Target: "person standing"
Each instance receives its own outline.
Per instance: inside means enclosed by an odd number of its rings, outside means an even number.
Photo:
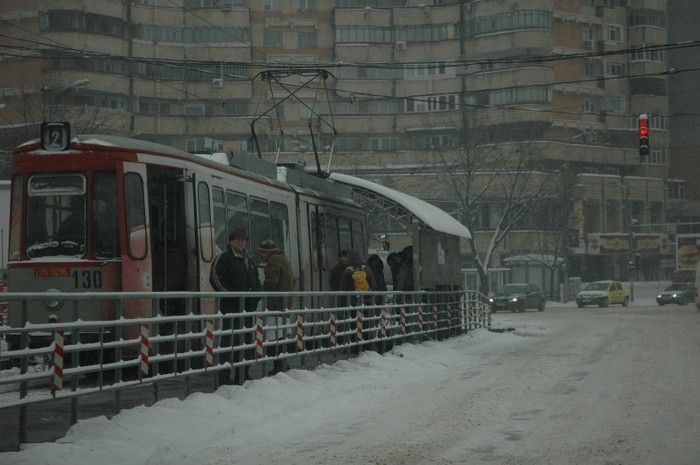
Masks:
[[[376,288],[373,290],[380,291],[387,291],[388,288],[384,276],[384,264],[382,258],[377,254],[373,254],[368,257],[367,261],[367,265],[372,269],[374,276],[376,284]],[[377,304],[382,304],[384,301],[384,295],[378,295],[375,300]]]
[[[281,292],[286,293],[294,291],[296,280],[294,276],[290,262],[282,250],[277,247],[274,241],[269,239],[262,242],[257,249],[263,258],[264,266],[264,279],[262,287],[265,292]],[[267,310],[274,311],[285,311],[292,307],[291,297],[286,295],[280,296],[271,296],[267,297]],[[268,375],[273,375],[281,371],[286,371],[286,363],[278,358],[275,358],[273,369]],[[279,345],[274,347],[274,352],[272,355],[278,356]],[[285,333],[281,338],[287,337]],[[275,323],[280,320],[274,319]]]
[[[352,291],[363,292],[376,290],[376,282],[374,274],[371,268],[367,264],[361,252],[356,249],[349,249],[346,261],[346,267],[342,275],[341,286],[341,291]],[[365,305],[371,305],[372,303],[370,296],[363,296],[363,301]],[[351,305],[355,306],[359,303],[356,295],[351,300]]]
[[[227,250],[218,255],[213,261],[210,277],[210,283],[216,291],[225,292],[253,292],[260,291],[261,287],[257,269],[246,252],[246,245],[248,238],[247,232],[242,228],[234,228],[229,235],[229,244]],[[225,315],[256,311],[259,298],[248,297],[243,299],[239,298],[222,298],[220,302],[220,311]],[[223,330],[240,330],[244,328],[253,328],[253,317],[235,317],[223,319]],[[241,362],[241,352],[232,350],[236,346],[252,343],[253,337],[252,331],[247,331],[244,337],[240,334],[234,335],[231,353],[233,363]],[[239,375],[238,370],[234,370],[233,384],[240,384],[244,381],[250,379],[249,372],[249,366],[245,366],[243,380]],[[221,342],[222,346],[230,345],[231,337],[222,337]],[[245,359],[252,358],[252,350],[246,350],[243,355]],[[225,379],[224,384],[229,384]]]
[[[338,253],[338,263],[332,268],[329,280],[330,289],[333,291],[340,291],[342,287],[342,277],[344,273],[346,266],[348,250],[344,249],[340,249]]]

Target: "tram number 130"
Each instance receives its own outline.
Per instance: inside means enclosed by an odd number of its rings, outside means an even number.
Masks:
[[[74,285],[76,289],[85,289],[102,288],[102,274],[100,270],[74,270],[73,275]]]

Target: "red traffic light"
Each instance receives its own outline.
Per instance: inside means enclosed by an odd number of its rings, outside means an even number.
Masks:
[[[647,114],[644,113],[639,115],[638,122],[639,130],[638,128],[639,136],[639,148],[640,156],[646,156],[650,153],[649,144],[649,120]]]

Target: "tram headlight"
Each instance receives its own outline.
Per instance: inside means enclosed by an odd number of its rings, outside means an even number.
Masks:
[[[62,305],[63,302],[61,300],[53,299],[49,299],[44,302],[45,307],[50,310],[55,310],[59,309]],[[59,290],[55,289],[50,289],[46,291],[49,293],[56,293],[60,292]]]

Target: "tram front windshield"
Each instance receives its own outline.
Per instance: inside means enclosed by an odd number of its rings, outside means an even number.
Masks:
[[[117,229],[116,181],[113,173],[95,173],[92,177],[93,188],[88,192],[86,176],[82,174],[36,175],[29,178],[27,189],[27,226],[26,231],[27,257],[32,258],[52,256],[62,256],[85,257],[88,253],[88,240],[91,258],[108,259],[120,256]],[[88,205],[92,206],[88,212]]]

